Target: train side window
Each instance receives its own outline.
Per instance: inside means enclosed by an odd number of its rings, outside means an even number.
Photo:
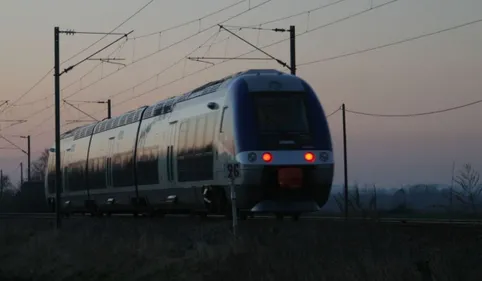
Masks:
[[[180,124],[179,134],[178,147],[178,156],[186,153],[186,147],[187,135],[188,119]]]
[[[187,143],[186,154],[190,155],[193,154],[196,136],[196,130],[197,132],[196,123],[196,119],[192,118],[190,118],[189,121],[190,126],[189,126],[187,134]]]
[[[195,146],[194,153],[203,153],[204,151],[204,137],[206,129],[206,115],[205,115],[203,116],[202,116],[197,119],[196,126],[197,130],[195,140]]]
[[[203,145],[205,153],[206,152],[211,152],[212,150],[212,144],[214,139],[214,135],[216,122],[216,114],[214,113],[208,113],[206,117],[206,128],[204,136],[204,141]]]
[[[223,114],[221,128],[221,130],[219,131],[228,136],[230,136],[232,135],[232,131],[233,123],[232,113],[229,107],[225,107],[223,111]]]
[[[228,107],[224,107],[223,110],[221,117],[220,126],[219,132],[222,133],[224,133],[225,129],[225,125],[226,121],[225,122],[226,116],[226,114]]]

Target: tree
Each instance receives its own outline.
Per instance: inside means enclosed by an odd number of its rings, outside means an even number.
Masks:
[[[8,175],[3,175],[3,178],[0,179],[0,187],[2,190],[10,188],[12,186],[10,178]]]
[[[42,181],[45,179],[45,175],[47,166],[48,165],[49,149],[45,149],[42,153],[40,157],[34,162],[32,164],[32,178],[34,179],[38,179]]]
[[[461,190],[457,191],[453,190],[453,194],[457,200],[466,205],[469,205],[473,213],[476,213],[476,210],[479,197],[482,191],[482,186],[479,182],[480,175],[477,171],[472,168],[471,164],[465,164],[462,169],[454,180],[459,186]]]
[[[6,191],[13,186],[12,185],[9,175],[3,175],[3,176],[0,180],[0,205],[2,204],[1,202],[4,196],[5,192]]]

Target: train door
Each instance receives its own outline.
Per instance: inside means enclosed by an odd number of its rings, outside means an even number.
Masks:
[[[216,127],[215,136],[215,140],[217,140],[216,153],[216,163],[215,167],[216,173],[216,180],[224,182],[227,178],[227,172],[225,169],[226,164],[234,160],[234,156],[235,152],[234,149],[233,126],[233,122],[232,111],[230,107],[224,106],[221,114],[217,116],[218,124]]]
[[[167,174],[166,179],[166,184],[167,182],[166,188],[175,188],[176,184],[177,167],[176,163],[176,154],[174,150],[175,145],[176,141],[178,121],[173,121],[169,123],[168,134],[166,139],[167,149],[166,158],[165,156],[166,161],[165,165]]]
[[[62,180],[62,192],[68,192],[69,190],[69,168],[68,168],[71,156],[71,150],[69,147],[64,154],[65,156],[66,157],[61,157],[64,159],[61,159],[62,175],[63,175]]]
[[[112,188],[113,186],[113,178],[112,159],[113,153],[114,151],[115,137],[111,137],[108,141],[108,147],[106,161],[106,187],[108,188]]]

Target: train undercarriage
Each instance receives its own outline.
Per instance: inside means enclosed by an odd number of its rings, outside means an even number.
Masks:
[[[174,195],[161,204],[150,204],[148,198],[132,198],[130,204],[118,204],[113,200],[109,200],[103,204],[97,204],[95,200],[85,200],[82,206],[72,204],[68,200],[61,204],[61,214],[66,217],[76,214],[87,215],[94,217],[110,216],[114,214],[130,214],[136,217],[140,216],[155,217],[163,217],[166,215],[184,215],[199,216],[203,218],[210,216],[221,216],[230,220],[232,219],[232,206],[229,189],[225,187],[215,186],[202,187],[203,201],[203,207],[199,206],[191,206],[180,203]],[[245,220],[249,218],[253,218],[257,215],[263,215],[274,214],[279,221],[286,217],[290,217],[294,220],[298,220],[300,216],[303,212],[297,211],[282,211],[284,210],[273,211],[253,210],[245,204],[237,204],[242,205],[237,208],[237,216],[239,220]],[[55,212],[55,198],[50,198],[48,202],[52,212]]]

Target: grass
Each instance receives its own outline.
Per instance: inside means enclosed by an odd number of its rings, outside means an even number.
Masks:
[[[435,219],[450,220],[448,219],[457,220],[482,220],[482,214],[479,213],[477,214],[457,212],[450,213],[448,212],[440,212],[432,211],[434,212],[427,211],[423,212],[419,211],[412,211],[398,212],[381,210],[375,211],[366,211],[365,216],[360,212],[355,212],[352,210],[349,211],[349,216],[353,218],[387,218],[393,219],[398,218],[423,219]],[[336,212],[320,211],[309,215],[311,216],[330,217],[344,217],[344,212]]]
[[[152,220],[146,219],[65,219],[62,231],[53,230],[53,222],[42,220],[0,220],[0,280],[117,280],[208,280],[331,280],[385,280],[480,280],[482,270],[480,266],[482,229],[451,227],[447,225],[431,225],[420,227],[354,222],[298,221],[282,221],[251,220],[240,223],[239,237],[235,240],[230,232],[230,222],[215,220],[207,221],[169,218]]]

